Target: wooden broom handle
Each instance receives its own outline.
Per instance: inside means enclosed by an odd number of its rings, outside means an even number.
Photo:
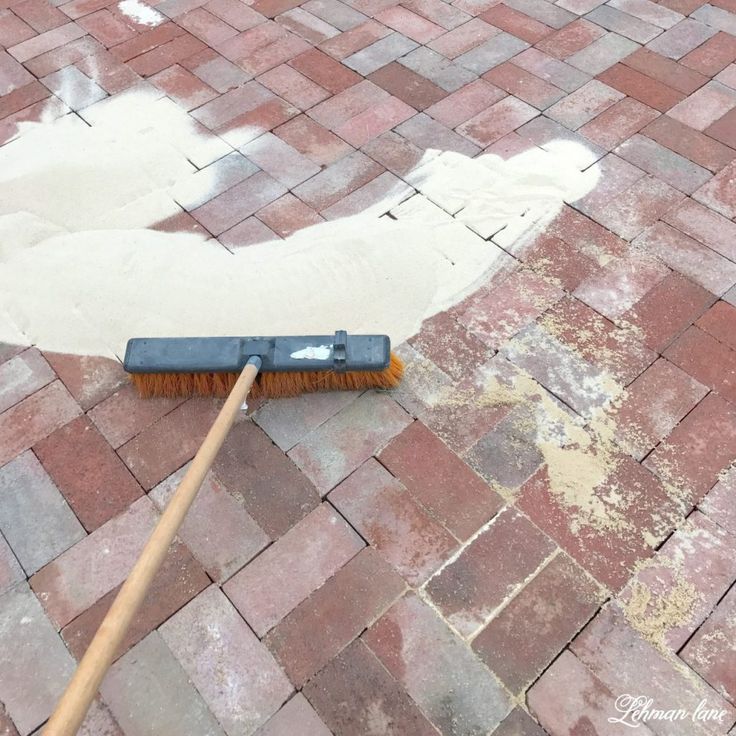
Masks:
[[[174,494],[171,498],[139,557],[103,620],[43,731],[43,736],[74,736],[81,725],[105,675],[135,615],[143,601],[153,579],[163,562],[168,550],[221,446],[240,411],[260,367],[260,359],[252,359],[246,365]]]

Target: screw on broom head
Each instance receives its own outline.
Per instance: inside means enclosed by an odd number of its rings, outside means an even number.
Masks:
[[[338,331],[333,335],[264,337],[149,338],[135,338],[128,341],[124,365],[142,397],[215,396],[228,396],[249,356],[259,356],[262,361],[261,370],[251,391],[251,396],[278,397],[294,396],[307,392],[339,390],[389,389],[398,385],[403,373],[403,362],[390,351],[390,341],[386,335],[349,335],[344,331]]]

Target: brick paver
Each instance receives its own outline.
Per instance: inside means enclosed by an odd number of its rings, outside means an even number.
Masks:
[[[225,591],[245,618],[258,634],[264,634],[358,553],[363,546],[363,542],[354,530],[327,504],[322,504],[225,584]],[[284,585],[286,575],[290,575],[291,581]]]
[[[3,693],[3,701],[10,717],[22,734],[30,733],[47,718],[61,692],[61,681],[73,672],[73,659],[64,647],[53,626],[27,584],[21,583],[0,597],[0,607],[4,624],[0,631],[2,672],[0,683]],[[27,687],[31,679],[36,687]]]
[[[175,612],[208,586],[210,581],[204,570],[185,546],[177,541],[168,553],[160,571],[116,654],[117,659],[166,620]],[[119,589],[119,586],[111,590],[62,629],[61,634],[69,649],[76,658],[80,658],[90,642]]]
[[[362,638],[393,676],[399,681],[441,732],[451,732],[456,729],[466,733],[492,731],[510,710],[509,698],[490,671],[484,667],[458,635],[454,633],[433,609],[414,594],[410,594],[398,601]]]
[[[142,495],[142,489],[87,416],[79,417],[36,444],[34,451],[47,471],[88,531],[92,531],[111,518],[124,510],[136,499]]]
[[[468,637],[475,635],[486,623],[497,609],[554,553],[555,545],[523,516],[512,510],[507,510],[498,515],[488,527],[462,550],[460,554],[438,573],[428,584],[426,590],[433,603],[458,632]],[[483,584],[490,569],[494,569],[493,580]],[[503,548],[508,550],[508,558],[502,561],[500,552]]]
[[[113,715],[125,733],[136,734],[154,733],[171,734],[184,731],[198,735],[225,736],[225,732],[207,706],[201,694],[196,690],[183,666],[171,651],[158,631],[150,634],[113,665],[101,688],[102,696],[108,704]]]
[[[472,647],[512,692],[521,691],[537,677],[564,645],[592,614],[604,598],[602,591],[587,577],[577,565],[564,554],[560,554],[534,576],[502,610],[474,639]]]
[[[405,589],[405,583],[374,549],[368,547],[353,558],[309,598],[298,606],[269,633],[265,641],[284,668],[292,682],[299,687],[315,674],[344,647],[380,616]]]
[[[417,705],[361,639],[357,639],[317,674],[304,688],[304,693],[322,719],[334,733],[356,736],[375,730],[375,724],[388,735],[433,736],[438,732]],[[349,710],[341,705],[347,702],[351,703]]]
[[[29,576],[37,571],[84,537],[84,530],[60,492],[32,452],[28,451],[0,469],[0,492],[2,499],[0,506],[0,531],[11,546],[13,553]]]
[[[736,720],[736,711],[716,690],[681,666],[672,666],[674,654],[661,652],[645,634],[637,630],[628,622],[625,614],[616,602],[603,609],[573,642],[571,649],[592,675],[604,684],[610,692],[619,694],[627,688],[647,692],[665,708],[679,707],[692,712],[703,699],[708,708],[724,711],[721,724],[712,721],[702,726],[702,733],[720,734]],[[669,734],[693,734],[693,722],[679,721],[668,724]],[[624,647],[629,656],[623,661],[619,654]]]
[[[266,648],[252,632],[223,593],[216,587],[210,587],[161,626],[161,635],[227,734],[251,733],[275,713],[291,692],[291,685]],[[236,701],[232,696],[233,691],[242,694]],[[223,678],[228,683],[223,688]]]
[[[210,471],[193,504],[193,513],[187,517],[178,534],[214,580],[220,582],[225,580],[240,569],[268,544],[269,538],[242,506],[233,497],[226,487]],[[150,497],[162,511],[189,466],[185,466],[151,490]]]
[[[26,131],[26,123],[78,117],[93,127],[115,112],[113,97],[132,89],[188,116],[201,138],[182,148],[193,174],[170,189],[177,207],[156,230],[198,232],[234,250],[367,210],[400,219],[409,212],[464,227],[441,193],[417,197],[414,170],[429,149],[498,155],[515,165],[533,150],[563,150],[575,166],[599,177],[594,188],[521,238],[512,228],[477,230],[498,253],[499,269],[476,292],[427,321],[398,351],[408,364],[404,382],[396,392],[337,393],[258,403],[235,424],[123,646],[81,733],[96,735],[325,736],[620,736],[631,728],[609,721],[623,693],[652,697],[654,708],[715,709],[721,720],[646,721],[638,729],[647,736],[724,736],[735,731],[736,494],[736,7],[731,0],[282,0],[150,0],[149,26],[110,0],[0,0],[0,146]],[[116,360],[0,345],[0,734],[37,733],[213,419],[218,403],[207,399],[140,401]]]

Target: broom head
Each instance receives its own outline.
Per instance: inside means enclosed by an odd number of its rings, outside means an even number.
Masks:
[[[403,363],[390,349],[390,339],[384,335],[349,335],[344,331],[337,331],[334,335],[258,337],[135,338],[128,341],[124,366],[142,397],[228,396],[249,357],[256,355],[262,359],[262,366],[250,393],[252,397],[288,397],[308,392],[341,390],[390,389],[397,386],[403,374]]]

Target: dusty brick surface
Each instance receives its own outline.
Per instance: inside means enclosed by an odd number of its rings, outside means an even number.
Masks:
[[[617,412],[617,439],[637,460],[643,459],[697,404],[707,394],[707,388],[665,359],[659,359],[630,384]]]
[[[23,581],[25,577],[24,571],[9,544],[3,537],[0,541],[0,593],[4,593],[11,588],[17,583]]]
[[[214,475],[209,472],[193,504],[192,513],[188,515],[179,531],[179,535],[213,579],[221,583],[239,570],[269,543],[269,537]],[[189,466],[185,466],[153,489],[149,495],[159,509],[163,511]]]
[[[193,399],[186,402],[132,439],[118,450],[118,454],[144,489],[148,490],[166,477],[194,455],[214,419],[216,408],[209,402]],[[174,433],[178,439],[176,444],[169,443],[169,438]]]
[[[290,684],[265,647],[254,635],[222,592],[216,587],[210,587],[161,627],[161,635],[207,704],[227,733],[238,732],[251,733],[275,713],[291,692]],[[222,672],[228,672],[228,687],[224,689],[218,681]],[[241,705],[234,708],[236,701]],[[228,642],[223,648],[222,641]]]
[[[725,711],[723,721],[729,728],[736,717],[733,707],[703,680],[691,677],[687,671],[673,666],[671,662],[650,640],[630,626],[619,606],[612,604],[602,610],[576,639],[571,646],[572,653],[586,666],[590,674],[611,693],[619,694],[627,688],[645,687],[653,699],[666,708],[683,708],[692,712],[704,698],[708,708]],[[692,733],[692,722],[683,721],[670,724],[672,735]],[[702,730],[706,733],[717,733],[723,727],[716,722],[712,722]],[[618,655],[624,646],[629,655],[624,662]]]
[[[119,362],[104,358],[89,356],[77,356],[54,353],[46,353],[45,357],[64,384],[82,408],[87,411],[128,382],[127,376],[121,368]]]
[[[51,562],[31,578],[31,586],[42,601],[46,610],[58,626],[64,626],[123,581],[132,566],[156,520],[156,513],[149,498],[140,498],[122,515],[111,520]]]
[[[134,388],[127,385],[109,397],[93,408],[88,415],[112,447],[116,449],[135,436],[140,432],[177,407],[183,401],[179,399],[153,399],[147,402],[140,402]]]
[[[233,427],[213,467],[215,474],[225,485],[233,496],[243,504],[246,510],[266,533],[273,539],[281,536],[319,504],[319,495],[312,482],[300,472],[295,464],[272,444],[266,434],[248,420],[242,420]]]
[[[269,402],[257,411],[254,420],[283,451],[287,451],[342,408],[356,399],[355,395],[349,392],[331,392],[310,396],[302,396]]]
[[[175,543],[169,551],[164,562],[131,625],[123,641],[115,654],[116,659],[121,656],[205,588],[210,582],[204,571],[183,544]],[[120,587],[116,587],[83,612],[61,630],[61,634],[70,651],[77,659],[81,658],[108,610]]]
[[[502,513],[427,585],[427,592],[433,602],[457,631],[466,636],[473,636],[485,625],[493,612],[505,602],[507,598],[521,587],[526,579],[534,573],[555,550],[555,545],[518,512],[507,510]],[[498,551],[502,549],[509,549],[511,553],[506,564],[500,567]],[[489,572],[492,567],[494,571],[493,579],[489,579]]]
[[[153,732],[164,734],[180,733],[185,730],[189,733],[201,735],[225,736],[225,732],[207,707],[201,695],[194,687],[185,670],[167,646],[159,632],[155,631],[150,634],[113,665],[101,688],[103,698],[126,734],[141,734]],[[132,706],[140,702],[139,708]]]
[[[360,552],[305,601],[296,608],[267,635],[265,642],[283,666],[293,683],[299,687],[316,673],[362,631],[378,618],[405,589],[405,582],[372,548]],[[339,601],[339,608],[335,609],[335,601]]]
[[[501,498],[492,490],[456,455],[420,422],[415,422],[398,435],[378,456],[381,463],[406,486],[409,491],[422,504],[458,538],[464,540],[473,534],[502,507]]]
[[[644,343],[654,350],[663,351],[684,329],[688,327],[713,303],[714,295],[705,289],[676,273],[669,274],[620,317],[622,325],[628,323],[639,329]]]
[[[2,612],[3,626],[0,630],[0,662],[2,669],[0,680],[1,697],[9,715],[21,733],[28,734],[46,720],[63,690],[63,683],[73,672],[73,660],[29,587],[24,583],[0,596],[0,608]]]
[[[699,499],[714,485],[719,475],[733,459],[736,437],[733,427],[734,417],[733,405],[712,392],[702,400],[654,451],[646,460],[645,464],[667,481],[680,488],[692,499]],[[709,438],[707,443],[694,443],[694,437]]]
[[[736,353],[729,345],[718,340],[710,333],[694,325],[676,341],[665,353],[670,359],[689,373],[731,401],[736,400],[736,390],[734,386],[734,373]]]
[[[433,520],[421,506],[413,500],[410,493],[389,473],[377,462],[370,459],[328,495],[329,500],[361,534],[409,582],[416,585],[427,579],[452,553],[457,545],[457,540],[439,524]]]
[[[55,381],[0,414],[0,463],[4,464],[21,452],[26,450],[81,413],[80,409],[69,393],[59,381]]]
[[[548,733],[573,733],[581,728],[601,732],[610,727],[608,714],[615,711],[615,697],[608,688],[575,657],[569,650],[565,650],[530,691],[528,699],[530,709]]]
[[[599,582],[615,590],[620,589],[631,575],[636,564],[651,557],[653,540],[661,540],[671,531],[678,516],[681,501],[669,493],[659,479],[628,456],[621,456],[616,459],[614,470],[606,473],[602,483],[590,491],[592,498],[604,498],[613,487],[622,489],[627,517],[627,523],[613,524],[608,529],[591,518],[577,517],[566,509],[564,503],[550,488],[547,468],[542,468],[522,488],[519,505],[539,527],[554,539]]]
[[[2,385],[2,392],[0,396],[0,410],[4,411],[52,381],[54,377],[53,372],[39,352],[33,349],[23,352],[11,358],[0,365],[0,381]]]
[[[255,631],[261,635],[265,633],[360,551],[364,543],[351,527],[326,503],[316,509],[234,577],[224,586],[225,591]],[[280,576],[288,572],[292,581],[285,587]]]
[[[330,736],[330,731],[303,695],[299,693],[291,699],[261,728],[256,732],[258,736],[287,736],[297,730],[305,736]]]
[[[416,736],[434,736],[437,732],[403,688],[388,672],[367,646],[359,639],[346,649],[305,686],[304,693],[317,712],[332,731],[347,736],[359,736],[376,723],[388,724],[383,730],[390,735],[409,734]],[[353,704],[349,712],[341,705],[348,701]]]
[[[603,591],[570,559],[562,554],[556,557],[531,580],[473,640],[473,649],[512,692],[521,691],[541,673],[560,649],[570,640],[597,609],[604,597]]]
[[[327,492],[365,460],[379,450],[410,423],[411,419],[396,402],[384,395],[366,393],[312,432],[289,452],[289,456],[310,479],[322,494]]]
[[[467,731],[491,730],[503,719],[510,709],[508,698],[496,681],[465,644],[437,615],[434,610],[414,595],[410,594],[397,602],[362,638],[393,676],[401,682],[409,693],[440,731],[456,726]]]
[[[634,242],[648,253],[659,258],[672,268],[718,296],[731,287],[736,277],[736,272],[733,268],[733,262],[691,237],[661,221],[643,232]]]
[[[152,228],[212,237],[232,252],[369,210],[400,219],[417,207],[415,168],[439,149],[473,157],[488,153],[522,167],[534,151],[558,151],[596,183],[587,194],[551,210],[521,238],[513,227],[479,232],[498,256],[494,277],[425,321],[397,351],[406,362],[404,382],[396,392],[336,393],[254,403],[229,434],[81,733],[90,734],[402,735],[607,736],[627,727],[608,722],[621,692],[650,692],[657,706],[695,706],[703,698],[726,710],[723,724],[674,724],[665,736],[719,736],[735,730],[732,638],[736,488],[736,11],[733,0],[315,0],[142,0],[162,17],[148,26],[107,0],[0,0],[0,146],[37,124],[75,115],[94,127],[108,99],[134,87],[188,116],[203,141],[185,152],[197,172],[170,190],[179,208]],[[0,733],[31,735],[45,719],[75,657],[79,657],[219,409],[218,400],[139,399],[117,360],[0,344],[0,607],[16,602],[0,627]],[[554,458],[581,460],[573,478]],[[462,220],[429,203],[427,217]],[[639,731],[664,736],[664,726],[648,722]]]
[[[31,575],[84,537],[84,530],[58,489],[30,450],[0,469],[0,531],[27,574]]]
[[[681,649],[726,592],[736,576],[736,567],[731,558],[734,541],[733,535],[719,527],[709,519],[696,511],[688,517],[688,521],[665,542],[655,559],[641,568],[622,592],[620,598],[629,617],[635,625],[643,629],[656,618],[667,600],[674,600],[678,590],[689,590],[690,603],[676,622],[657,621],[655,638],[674,651]]]
[[[447,374],[453,378],[459,380],[490,358],[492,353],[477,337],[473,335],[449,313],[441,313],[424,322],[420,331],[408,342],[424,356],[428,358]]]
[[[111,518],[126,509],[129,504],[142,495],[142,489],[102,436],[87,417],[79,417],[40,442],[34,447],[34,451],[47,471],[88,531],[92,531]]]
[[[719,480],[699,505],[700,509],[722,527],[732,533],[736,533],[736,507],[731,503],[736,491],[736,470],[732,467],[721,475]]]
[[[727,642],[734,640],[734,602],[736,595],[732,589],[719,603],[713,613],[687,644],[682,653],[683,659],[715,689],[725,695],[733,702],[736,691],[734,652]]]
[[[497,349],[525,326],[535,321],[538,316],[557,301],[562,295],[561,289],[529,270],[520,270],[507,279],[500,289],[500,300],[495,299],[495,290],[480,291],[461,305],[457,311],[457,320],[492,349]]]

